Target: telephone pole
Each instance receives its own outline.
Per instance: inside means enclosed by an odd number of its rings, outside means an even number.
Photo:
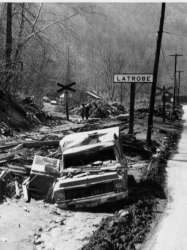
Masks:
[[[178,104],[180,104],[180,89],[181,77],[181,73],[185,72],[181,70],[179,70],[177,71],[178,75],[178,85],[177,92],[178,100]]]
[[[160,53],[162,38],[164,22],[165,14],[165,8],[166,4],[164,3],[162,3],[161,13],[159,29],[158,34],[156,51],[155,56],[154,66],[153,73],[153,79],[151,91],[150,102],[149,108],[148,125],[147,134],[147,138],[146,140],[148,145],[150,145],[151,141],[151,137],[153,125],[153,120],[154,108],[155,100],[156,88],[158,71],[159,63]]]
[[[69,52],[69,48],[68,46],[67,55],[67,64],[66,79],[66,84],[67,86],[70,82],[70,65]],[[68,92],[69,91],[65,90],[65,106],[66,114],[66,118],[69,122],[69,102],[68,98],[69,100]]]
[[[173,97],[173,114],[175,109],[176,103],[177,89],[177,58],[180,56],[184,56],[181,54],[177,54],[177,53],[175,54],[169,55],[174,57],[174,63],[175,61],[174,66],[174,82]]]

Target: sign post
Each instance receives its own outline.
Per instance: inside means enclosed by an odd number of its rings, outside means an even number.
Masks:
[[[57,94],[58,93],[64,92],[65,94],[65,105],[66,115],[66,119],[69,120],[69,102],[68,98],[69,100],[68,95],[69,95],[68,91],[74,92],[77,91],[73,88],[71,87],[73,86],[77,83],[73,82],[72,83],[65,85],[58,83],[57,82],[57,86],[58,86],[61,88],[57,90]]]
[[[115,74],[114,77],[114,83],[129,83],[131,84],[130,93],[130,110],[129,127],[129,134],[133,134],[134,132],[134,111],[135,99],[136,83],[152,83],[153,79],[153,75],[151,74],[134,74],[131,73],[127,74]]]
[[[65,102],[66,116],[67,120],[69,120],[69,111],[68,98],[68,92],[69,91],[65,90]]]
[[[133,134],[134,130],[133,132],[134,124],[134,113],[135,97],[135,91],[136,87],[135,83],[131,83],[131,87],[130,98],[130,112],[129,127],[129,134]]]

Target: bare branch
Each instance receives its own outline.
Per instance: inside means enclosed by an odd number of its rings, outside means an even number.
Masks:
[[[57,53],[58,55],[57,50],[54,42],[53,40],[53,45],[50,40],[45,34],[44,32],[41,37],[40,33],[35,35],[39,42],[41,46],[45,46],[43,45],[45,44],[49,46],[53,49],[57,56]],[[24,17],[26,21],[30,26],[31,28],[33,25],[33,24],[25,15]],[[26,30],[27,31],[28,31],[27,27]]]
[[[43,4],[41,2],[40,7],[38,11],[38,13],[34,21],[32,29],[32,32],[34,32],[35,28],[35,26],[39,18]]]
[[[33,14],[31,10],[30,12],[30,8],[27,8],[25,4],[24,8],[27,13],[34,19],[36,18],[35,14],[34,13]]]
[[[76,32],[72,29],[68,27],[65,28],[65,29],[71,32],[71,34],[76,40],[80,41],[80,38],[78,36],[77,32]],[[62,26],[63,24],[62,23],[58,23],[58,25],[62,31],[63,32],[64,32],[64,27]]]
[[[22,46],[26,43],[34,36],[37,34],[42,32],[49,28],[51,26],[57,24],[61,22],[64,22],[68,20],[77,15],[79,14],[77,13],[76,13],[72,14],[72,15],[68,17],[63,20],[59,20],[59,19],[49,24],[38,30],[33,32],[25,38],[25,39],[22,44]]]

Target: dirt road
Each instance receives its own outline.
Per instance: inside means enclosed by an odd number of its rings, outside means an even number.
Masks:
[[[104,213],[74,212],[57,209],[54,205],[45,204],[44,202],[32,200],[31,203],[26,203],[22,201],[11,200],[0,205],[0,249],[5,250],[37,250],[41,249],[50,250],[78,250],[87,242],[88,238],[96,228],[99,223],[102,219],[110,214]]]
[[[177,152],[168,162],[167,175],[168,195],[169,199],[167,207],[163,217],[156,229],[152,234],[150,238],[143,248],[143,249],[148,250],[183,250],[187,249],[187,104],[182,108],[184,108],[184,113],[183,117],[184,121],[184,126],[180,141],[178,147]]]

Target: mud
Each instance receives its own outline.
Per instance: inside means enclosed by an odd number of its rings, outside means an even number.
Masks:
[[[37,201],[33,200],[28,204],[20,200],[8,200],[0,205],[0,249],[7,250],[29,250],[44,249],[51,250],[53,249],[58,250],[62,249],[68,250],[73,249],[77,249],[87,242],[88,238],[97,227],[103,217],[104,218],[110,214],[83,212],[85,213],[58,209],[54,205],[46,204],[41,201]]]

